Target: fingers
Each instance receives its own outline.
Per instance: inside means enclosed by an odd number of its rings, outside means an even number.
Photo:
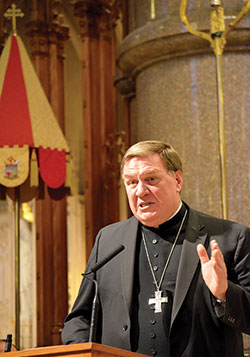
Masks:
[[[222,272],[227,275],[227,270],[222,252],[221,251],[218,244],[215,240],[210,241],[211,253],[211,258],[209,259],[207,252],[205,248],[202,244],[198,244],[197,248],[197,252],[199,256],[201,264],[205,264],[206,263],[211,262],[213,267],[217,272],[221,274]]]
[[[201,244],[198,244],[197,247],[197,252],[200,259],[201,264],[204,264],[208,262],[209,260],[205,247]]]
[[[216,264],[219,264],[220,266],[224,266],[224,258],[222,253],[217,242],[214,240],[213,239],[210,243],[211,251],[211,261]],[[207,263],[209,260],[209,258],[207,252],[205,248],[202,244],[198,244],[197,248],[197,252],[201,261],[202,265],[203,263]]]
[[[210,242],[211,252],[211,259],[214,263],[218,264],[219,267],[223,268],[225,267],[224,258],[222,253],[217,242],[214,240]]]
[[[225,299],[227,288],[228,290],[227,270],[223,255],[219,247],[217,242],[214,240],[210,242],[211,251],[211,255],[210,259],[205,248],[202,244],[197,244],[197,252],[200,259],[201,265],[202,275],[205,282],[207,286],[213,295],[223,300]]]

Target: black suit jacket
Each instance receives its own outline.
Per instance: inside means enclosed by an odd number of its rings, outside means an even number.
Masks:
[[[189,209],[188,223],[179,264],[171,320],[170,335],[171,357],[225,357],[243,357],[242,332],[250,334],[250,229],[237,223],[223,220]],[[104,266],[95,274],[99,285],[100,307],[98,325],[98,342],[123,349],[130,350],[131,306],[133,287],[134,260],[139,222],[134,216],[127,220],[107,226],[98,233],[94,247],[86,269],[87,272],[95,263],[121,244],[125,245],[125,250]],[[204,244],[210,254],[209,242],[213,239],[217,240],[224,256],[228,271],[229,288],[227,294],[227,301],[224,315],[220,317],[215,312],[211,295],[202,278],[199,260],[195,247],[200,243]],[[63,344],[87,342],[89,334],[89,326],[94,288],[93,284],[84,278],[71,313],[67,316],[62,334]]]

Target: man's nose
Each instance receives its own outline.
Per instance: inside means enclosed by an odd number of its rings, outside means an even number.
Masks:
[[[138,183],[136,192],[137,196],[141,196],[140,197],[145,195],[147,193],[148,189],[146,184],[140,181]]]

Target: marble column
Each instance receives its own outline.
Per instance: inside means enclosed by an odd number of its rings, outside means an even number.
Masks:
[[[208,41],[190,34],[181,22],[179,12],[180,1],[173,0],[157,1],[135,0],[129,2],[129,21],[130,31],[121,44],[117,60],[118,67],[126,79],[134,82],[136,99],[135,111],[136,123],[136,141],[152,139],[163,140],[171,143],[181,155],[184,165],[184,180],[183,197],[192,207],[220,217],[222,217],[221,180],[217,104],[215,56]],[[249,155],[250,129],[249,113],[250,109],[249,93],[250,83],[250,72],[249,68],[250,58],[249,48],[250,28],[249,30],[250,18],[249,12],[231,33],[228,38],[223,55],[223,77],[225,112],[225,136],[229,218],[250,226],[250,207],[248,202],[250,194],[250,159]],[[188,1],[187,16],[192,26],[201,31],[210,31],[210,1]],[[243,1],[233,0],[224,5],[226,27],[234,19],[243,5]],[[250,343],[246,338],[246,345]]]
[[[179,12],[180,2],[167,0],[155,3],[155,19],[151,20],[152,12],[149,1],[130,1],[129,15],[131,31],[121,44],[118,56],[118,67],[126,78],[134,82],[136,95],[136,140],[156,139],[168,141],[178,150],[184,161],[184,183],[183,196],[192,206],[218,216],[222,215],[220,162],[219,155],[215,56],[207,41],[189,34],[180,19]],[[225,130],[228,183],[229,218],[234,219],[246,224],[250,224],[248,199],[250,191],[249,184],[250,161],[248,155],[249,150],[250,126],[247,114],[250,108],[248,97],[250,74],[248,67],[249,59],[249,14],[247,14],[230,36],[223,55],[223,76],[225,111]],[[210,2],[198,1],[190,1],[187,9],[188,19],[193,26],[201,31],[210,30]],[[226,25],[241,10],[241,2],[235,0],[225,7]],[[239,172],[245,172],[242,176],[239,184]]]

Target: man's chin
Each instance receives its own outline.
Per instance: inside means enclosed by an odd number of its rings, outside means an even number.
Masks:
[[[159,225],[157,218],[155,215],[156,214],[148,213],[143,213],[145,214],[140,214],[136,215],[136,218],[143,224],[147,226],[151,227]]]

